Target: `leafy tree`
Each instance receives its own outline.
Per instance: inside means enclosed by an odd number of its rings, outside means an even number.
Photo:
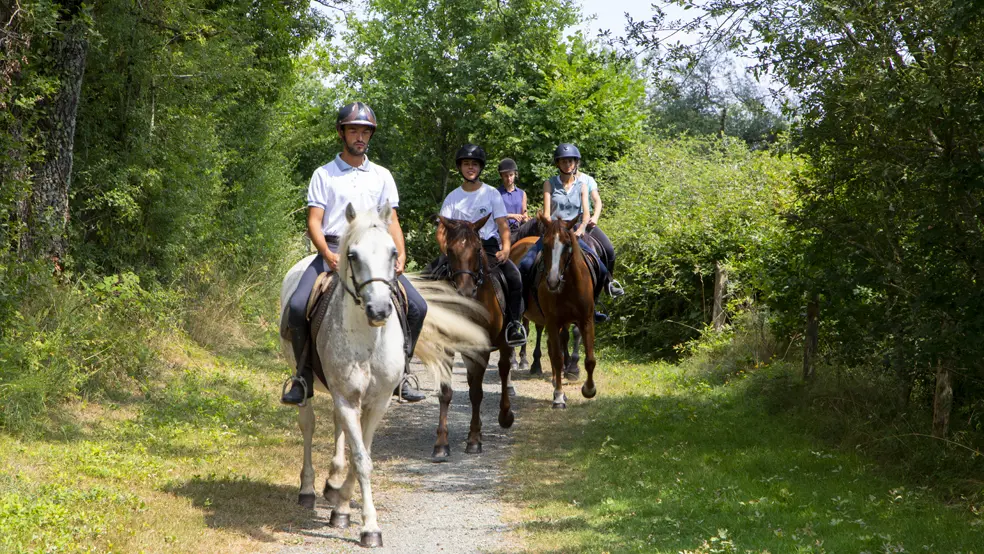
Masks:
[[[823,293],[822,322],[827,348],[845,360],[893,370],[910,389],[931,390],[935,378],[945,391],[952,374],[957,376],[956,402],[969,409],[981,390],[983,346],[973,338],[984,332],[982,296],[976,292],[984,275],[984,250],[982,212],[984,169],[980,139],[984,130],[984,81],[984,10],[979,3],[960,0],[901,1],[859,4],[845,1],[715,0],[684,3],[707,12],[686,27],[706,32],[704,45],[717,41],[753,52],[763,70],[767,70],[799,96],[803,141],[799,149],[812,161],[812,177],[797,182],[802,201],[789,220],[798,236],[791,258],[800,261],[789,272],[775,272],[772,301],[789,312],[799,312],[806,296]],[[634,22],[634,39],[650,48],[661,46],[654,33],[664,22],[659,12],[651,22]],[[675,46],[664,50],[665,59],[695,59],[701,50]],[[796,277],[799,290],[783,287],[785,275]],[[937,415],[948,416],[949,406],[937,404]],[[947,425],[944,416],[935,430],[941,434]]]
[[[397,176],[412,255],[422,260],[434,250],[430,227],[423,217],[435,212],[444,195],[456,186],[453,154],[463,142],[479,142],[487,151],[493,166],[498,158],[510,156],[520,164],[522,180],[535,182],[547,174],[553,148],[561,141],[578,142],[588,160],[610,160],[625,150],[641,129],[643,84],[632,64],[610,52],[604,52],[577,34],[564,36],[579,17],[572,2],[565,0],[519,0],[507,3],[488,0],[398,2],[394,0],[369,1],[366,20],[349,19],[344,60],[336,66],[342,83],[373,106],[383,128],[374,139],[371,154]],[[485,179],[496,179],[492,170]]]

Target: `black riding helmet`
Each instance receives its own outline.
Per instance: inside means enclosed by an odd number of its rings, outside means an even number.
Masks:
[[[360,102],[353,102],[342,107],[338,112],[336,120],[336,129],[341,130],[343,125],[356,125],[369,126],[374,132],[377,126],[377,121],[373,111],[367,104]]]
[[[560,143],[555,150],[554,155],[554,162],[561,158],[574,158],[580,160],[581,156],[579,150],[574,144],[568,143]]]
[[[498,172],[501,173],[509,171],[518,172],[518,167],[516,163],[513,159],[509,158],[503,158],[498,165]]]
[[[484,169],[486,162],[486,153],[481,147],[473,144],[468,143],[464,145],[457,151],[455,160],[456,166],[460,166],[461,162],[466,159],[470,159],[478,161],[482,169]]]

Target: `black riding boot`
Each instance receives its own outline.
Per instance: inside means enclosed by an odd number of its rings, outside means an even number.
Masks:
[[[313,346],[306,333],[303,341],[296,339],[292,336],[292,345],[297,363],[297,372],[290,378],[291,388],[282,394],[281,402],[285,404],[302,405],[314,395],[313,369],[311,361],[312,356],[310,350]]]

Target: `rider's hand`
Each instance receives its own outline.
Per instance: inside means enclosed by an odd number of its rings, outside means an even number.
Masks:
[[[403,273],[405,266],[405,260],[403,256],[398,256],[395,263],[395,270],[397,277]]]
[[[588,222],[587,224],[587,228],[590,229],[596,227],[598,223],[597,219],[593,217],[591,217]]]
[[[340,259],[338,255],[330,251],[326,252],[328,253],[322,255],[322,256],[329,267],[333,272],[337,271],[338,264]]]
[[[575,231],[574,233],[577,238],[580,238],[584,236],[585,232],[585,225],[580,225]]]
[[[504,248],[497,251],[495,257],[500,262],[504,262],[509,259],[510,248]]]

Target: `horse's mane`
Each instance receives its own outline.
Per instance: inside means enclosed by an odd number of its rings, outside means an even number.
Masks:
[[[379,229],[388,234],[388,227],[374,208],[365,212],[357,213],[355,218],[350,222],[346,230],[341,237],[338,251],[339,259],[337,271],[338,275],[347,276],[349,261],[346,254],[353,243],[357,242],[363,238],[365,234],[374,229]]]

